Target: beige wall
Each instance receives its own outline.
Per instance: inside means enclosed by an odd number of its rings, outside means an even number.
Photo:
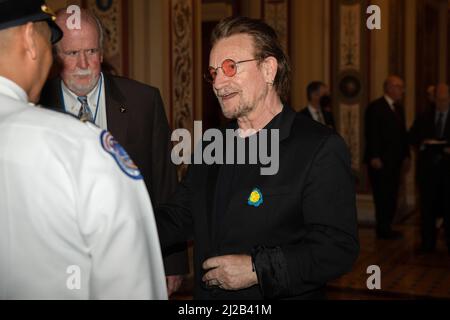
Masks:
[[[295,0],[291,2],[291,34],[290,45],[291,49],[290,56],[292,64],[292,85],[291,100],[292,106],[298,110],[302,108],[307,104],[306,91],[306,87],[308,83],[314,80],[320,80],[330,84],[330,72],[329,26],[330,22],[329,11],[329,0]]]
[[[167,114],[169,115],[170,91],[170,56],[169,52],[170,48],[169,38],[170,32],[170,20],[169,1],[155,0],[131,0],[129,14],[130,27],[129,38],[129,58],[130,77],[136,80],[159,88],[165,105]]]

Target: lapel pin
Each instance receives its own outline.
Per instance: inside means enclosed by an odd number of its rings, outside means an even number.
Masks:
[[[124,107],[120,107],[120,112],[122,113],[126,113],[127,109]]]
[[[255,188],[251,193],[248,199],[248,205],[256,207],[259,207],[262,203],[263,205],[263,196],[261,192],[258,188]]]

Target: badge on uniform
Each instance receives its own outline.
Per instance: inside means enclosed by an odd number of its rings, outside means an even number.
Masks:
[[[259,207],[262,203],[263,205],[263,196],[261,191],[257,188],[255,188],[251,193],[248,199],[248,205],[256,207]]]
[[[113,157],[121,170],[128,176],[133,179],[138,180],[144,179],[143,178],[138,168],[125,150],[109,132],[105,130],[101,134],[100,138],[103,149]]]

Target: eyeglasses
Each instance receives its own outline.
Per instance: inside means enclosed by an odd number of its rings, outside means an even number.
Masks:
[[[208,73],[207,71],[204,75],[205,80],[210,83],[214,83],[217,76],[217,73],[218,69],[222,69],[223,72],[225,76],[230,77],[230,78],[235,76],[237,72],[237,65],[243,63],[247,62],[256,61],[260,59],[254,59],[246,60],[235,62],[235,61],[231,59],[227,59],[222,62],[222,63],[220,67],[215,68],[211,66],[208,69]]]

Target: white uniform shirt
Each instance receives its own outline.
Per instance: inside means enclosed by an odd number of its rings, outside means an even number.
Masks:
[[[88,104],[93,116],[95,125],[107,131],[106,97],[105,94],[105,87],[103,74],[101,74],[100,78],[97,84],[93,90],[87,95]],[[78,117],[81,108],[81,104],[78,100],[76,95],[61,81],[62,95],[62,100],[65,111],[70,113]]]
[[[119,156],[120,147],[114,144],[110,135],[91,124],[85,124],[64,114],[28,106],[26,93],[14,83],[0,76],[0,299],[168,299],[159,241],[150,200],[143,181],[138,170],[133,171]]]

